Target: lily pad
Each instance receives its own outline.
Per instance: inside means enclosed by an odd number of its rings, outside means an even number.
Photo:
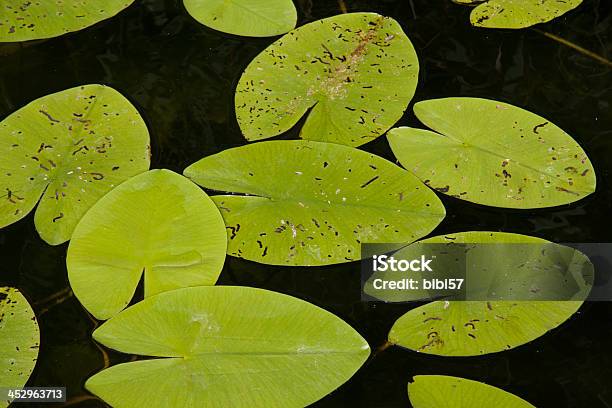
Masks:
[[[583,149],[564,131],[544,118],[523,109],[497,101],[475,98],[447,98],[418,102],[413,109],[418,118],[434,131],[410,128],[397,128],[390,131],[388,137],[392,149],[401,164],[437,191],[467,201],[491,206],[523,209],[549,207],[575,202],[595,192],[596,176],[592,165]]]
[[[527,343],[543,335],[560,325],[577,312],[583,302],[579,301],[436,301],[411,310],[398,319],[393,326],[387,339],[390,343],[428,354],[447,356],[472,356],[497,352],[514,348]],[[491,232],[464,232],[435,238],[441,242],[470,243],[485,243],[489,242],[504,243],[541,243],[546,241],[538,238],[515,234]]]
[[[336,316],[307,302],[282,294],[254,288],[218,286],[186,288],[160,294],[132,306],[108,321],[94,332],[94,338],[106,346],[125,353],[140,354],[157,358],[116,365],[95,375],[87,381],[86,388],[113,406],[137,407],[301,407],[309,405],[331,392],[351,377],[369,356],[370,350],[366,341],[351,327]]]
[[[228,231],[228,254],[267,264],[284,265],[325,265],[360,260],[360,243],[411,242],[431,232],[445,216],[445,210],[438,198],[413,175],[388,161],[363,151],[341,145],[309,141],[268,141],[230,149],[203,159],[185,169],[185,175],[205,188],[234,193],[212,197],[223,215]]]
[[[21,388],[25,385],[35,366],[37,360],[39,347],[39,328],[33,311],[26,299],[16,288],[0,287],[0,377],[4,388]],[[0,407],[9,406],[10,400],[0,400]]]
[[[274,36],[286,33],[294,28],[297,22],[297,12],[292,0],[184,0],[185,7],[191,16],[201,23],[216,30],[227,33],[244,36],[261,37]]]
[[[490,0],[485,2],[472,0],[453,1],[460,3],[481,3],[471,13],[470,18],[471,24],[478,27],[508,29],[519,29],[550,21],[572,10],[580,5],[583,0],[565,0],[561,1],[547,0]]]
[[[121,94],[111,88],[100,85],[86,85],[39,98],[5,118],[0,124],[0,150],[2,157],[0,174],[0,227],[14,223],[28,214],[40,200],[35,216],[36,228],[42,238],[50,244],[57,245],[69,240],[78,221],[97,200],[117,185],[132,176],[147,170],[149,166],[149,135],[145,124],[138,112]]]
[[[76,296],[88,311],[101,320],[111,317],[126,307],[132,298],[139,281],[144,272],[144,297],[173,289],[190,286],[213,285],[217,280],[224,263],[227,242],[224,223],[218,210],[212,201],[202,190],[185,178],[168,170],[153,170],[134,177],[119,186],[102,198],[83,218],[76,228],[68,250],[67,261],[68,274],[71,286]]]
[[[95,0],[66,2],[60,1],[43,1],[3,0],[0,10],[0,42],[14,42],[55,37],[89,27],[101,21],[113,17],[134,2],[132,0]]]
[[[370,141],[384,133],[400,119],[414,94],[418,78],[418,61],[414,48],[396,20],[373,13],[351,13],[331,17],[305,25],[289,33],[271,45],[253,60],[242,75],[236,90],[235,102],[237,119],[245,138],[251,141],[273,137],[290,129],[307,113],[307,118],[301,130],[300,138],[357,146]]]
[[[535,408],[532,404],[510,393],[484,383],[457,377],[434,375],[414,376],[414,381],[408,385],[408,392],[411,404],[415,408],[479,408],[484,407],[507,408]]]

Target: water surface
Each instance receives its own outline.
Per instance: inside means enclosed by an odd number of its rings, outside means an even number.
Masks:
[[[349,11],[373,11],[398,19],[416,47],[421,63],[420,83],[414,101],[445,96],[473,96],[501,100],[538,113],[565,129],[582,145],[591,158],[598,174],[598,192],[577,203],[545,210],[519,211],[489,208],[441,196],[449,215],[433,234],[472,230],[491,230],[529,234],[559,242],[611,242],[612,186],[609,178],[612,168],[612,69],[532,30],[508,31],[476,29],[469,26],[469,8],[453,4],[450,0],[344,0]],[[240,38],[216,32],[200,25],[187,14],[179,0],[138,0],[117,17],[85,30],[51,40],[0,46],[0,119],[34,99],[53,92],[88,83],[105,83],[121,91],[137,106],[150,128],[153,148],[152,168],[168,168],[178,172],[202,157],[245,143],[236,123],[233,107],[233,91],[242,71],[275,38],[259,39]],[[351,380],[313,406],[318,407],[409,407],[405,384],[416,374],[440,374],[460,376],[482,381],[520,395],[538,407],[612,408],[612,303],[589,304],[560,328],[529,344],[507,352],[475,358],[440,358],[391,347],[368,362]],[[114,364],[136,358],[102,348],[91,340],[91,331],[98,325],[69,293],[65,264],[66,245],[51,247],[38,238],[31,214],[22,221],[0,231],[0,285],[18,286],[33,304],[40,323],[42,340],[38,363],[28,386],[67,386],[70,405],[76,407],[105,407],[104,403],[89,395],[82,387],[86,379],[104,366],[106,357]],[[229,257],[219,283],[262,287],[296,296],[328,309],[350,323],[368,340],[373,349],[383,343],[394,320],[415,305],[366,304],[360,301],[359,264],[314,268],[267,266]],[[608,57],[612,57],[612,1],[586,0],[580,8],[555,21],[538,27]],[[300,24],[340,13],[340,4],[335,0],[296,0]],[[362,147],[394,161],[384,137]],[[409,108],[399,125],[420,126]],[[282,137],[296,138],[295,129]]]

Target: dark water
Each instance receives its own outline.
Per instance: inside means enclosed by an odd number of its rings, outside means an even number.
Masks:
[[[532,30],[500,31],[473,29],[468,23],[469,9],[444,0],[346,1],[349,11],[375,11],[399,20],[417,49],[421,64],[420,83],[414,101],[444,96],[477,96],[505,101],[541,114],[571,133],[590,155],[598,174],[598,192],[579,203],[547,210],[519,211],[486,208],[442,196],[448,215],[435,234],[474,229],[504,231],[535,235],[558,242],[611,242],[612,187],[609,177],[612,167],[612,70],[603,64],[567,48]],[[46,41],[25,44],[0,46],[0,119],[37,97],[86,83],[104,83],[121,91],[137,106],[149,125],[153,147],[153,168],[167,168],[180,172],[189,164],[207,155],[245,143],[237,126],[233,110],[233,91],[240,74],[252,58],[274,40],[239,38],[211,31],[189,18],[179,0],[139,0],[117,17],[81,32]],[[546,336],[517,349],[483,357],[449,359],[423,355],[392,347],[369,361],[350,381],[314,405],[318,407],[410,407],[405,386],[414,374],[446,374],[481,380],[517,394],[539,407],[612,407],[612,303],[587,304],[570,321]],[[32,302],[40,323],[42,340],[38,364],[28,386],[66,385],[72,407],[102,407],[106,405],[83,390],[85,379],[103,367],[106,352],[113,364],[133,358],[99,348],[89,337],[96,324],[69,292],[64,261],[67,246],[50,247],[37,237],[31,216],[0,231],[0,285],[18,286]],[[383,343],[394,320],[413,306],[361,303],[358,264],[316,268],[296,268],[265,266],[229,257],[219,283],[257,286],[297,296],[328,309],[351,323],[375,348]],[[539,27],[609,57],[612,52],[612,1],[585,0],[584,5],[559,20]],[[301,24],[339,13],[337,1],[297,0]],[[392,155],[384,137],[362,147],[390,159]],[[419,125],[411,113],[407,113],[399,124],[413,126]]]

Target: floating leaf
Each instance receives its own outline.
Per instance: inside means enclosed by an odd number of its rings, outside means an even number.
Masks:
[[[464,3],[468,4],[481,3],[471,12],[470,19],[472,25],[480,27],[490,28],[513,29],[519,29],[550,21],[579,6],[583,0],[491,0],[483,2],[474,0],[452,0],[457,3]]]
[[[227,33],[244,36],[260,37],[273,36],[283,34],[293,29],[297,22],[297,12],[292,0],[183,0],[187,11],[199,22],[211,28]]]
[[[332,17],[311,23],[292,31],[271,45],[252,61],[243,74],[237,87],[235,103],[238,122],[247,140],[257,140],[276,136],[290,129],[308,112],[308,116],[300,133],[300,138],[357,146],[370,141],[384,133],[400,119],[415,92],[418,76],[418,60],[412,44],[395,20],[372,13],[352,13]]]
[[[70,284],[77,298],[95,317],[102,320],[111,317],[128,305],[144,270],[144,295],[150,296],[160,292],[188,286],[213,285],[217,280],[223,266],[227,246],[225,228],[221,215],[212,201],[202,190],[185,178],[168,170],[153,170],[134,177],[119,186],[102,198],[83,218],[76,228],[68,250],[67,263]]]
[[[550,207],[575,202],[595,191],[596,179],[594,170],[585,152],[568,134],[547,120],[520,108],[500,102],[476,98],[447,98],[420,102],[415,105],[414,110],[418,118],[436,132],[410,128],[397,128],[390,131],[388,137],[392,150],[402,164],[437,191],[465,200],[486,205],[510,208],[533,208]]]
[[[510,393],[484,383],[457,377],[433,375],[414,376],[414,382],[408,385],[408,392],[411,404],[415,408],[479,408],[484,407],[507,408],[535,408],[532,404]]]
[[[375,155],[341,145],[308,141],[268,141],[230,149],[203,159],[187,168],[185,174],[203,187],[239,194],[212,197],[221,210],[228,230],[230,255],[268,264],[291,265],[323,265],[360,260],[360,243],[390,242],[410,242],[431,232],[444,217],[445,211],[439,199],[410,173]]]
[[[582,306],[582,301],[436,301],[411,310],[396,321],[389,334],[390,343],[428,354],[448,356],[472,356],[497,352],[513,348],[529,342],[545,334],[571,317]],[[546,241],[538,238],[515,234],[492,232],[464,232],[431,239],[441,242],[470,243],[545,243]]]
[[[149,138],[146,126],[135,108],[120,94],[111,88],[100,85],[86,85],[39,98],[5,118],[0,124],[0,150],[2,157],[0,174],[0,227],[14,223],[28,214],[40,200],[35,216],[36,228],[43,239],[52,245],[61,244],[69,239],[78,221],[95,202],[115,186],[132,176],[147,170],[149,166]]]
[[[25,385],[35,366],[37,360],[39,345],[39,328],[33,311],[25,298],[17,289],[6,287],[0,287],[0,375],[2,388],[21,388]],[[0,400],[0,407],[9,406],[10,400]],[[2,398],[7,397],[3,394]]]
[[[369,356],[369,347],[365,340],[347,324],[332,314],[309,303],[286,295],[255,288],[218,286],[179,289],[148,298],[112,318],[94,332],[94,338],[106,346],[125,353],[159,357],[165,357],[116,365],[95,375],[87,381],[86,388],[113,406],[138,407],[301,407],[309,405],[331,392],[351,377]]]
[[[0,10],[0,42],[14,42],[49,38],[80,30],[112,17],[130,5],[134,0],[103,0],[73,1],[69,2],[45,0],[35,1],[13,0],[3,0]]]

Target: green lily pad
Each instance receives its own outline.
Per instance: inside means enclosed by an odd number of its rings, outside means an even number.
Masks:
[[[76,296],[88,311],[101,320],[107,319],[125,308],[132,298],[144,270],[144,297],[186,286],[213,285],[217,280],[224,263],[227,241],[223,220],[212,200],[199,188],[184,177],[167,170],[153,170],[134,177],[117,187],[101,199],[83,218],[76,228],[68,250],[67,261],[68,274],[71,286]]]
[[[202,24],[219,31],[236,35],[258,37],[274,36],[286,33],[294,28],[297,22],[297,12],[292,0],[184,0],[184,4],[189,14]]]
[[[366,360],[370,352],[367,342],[351,327],[336,316],[307,302],[282,294],[254,288],[218,286],[186,288],[160,294],[132,306],[108,321],[94,332],[94,339],[111,348],[128,354],[140,354],[157,358],[116,365],[93,376],[86,382],[86,388],[114,407],[301,407],[309,405],[331,392],[351,377]]]
[[[235,148],[204,158],[186,169],[184,174],[205,188],[234,193],[212,197],[223,215],[228,231],[228,254],[266,264],[287,265],[325,265],[360,260],[360,243],[411,242],[431,232],[445,216],[445,210],[438,198],[413,175],[388,161],[363,151],[341,145],[309,141],[268,141]]]
[[[3,388],[21,388],[25,385],[35,366],[37,360],[39,347],[39,328],[33,311],[26,299],[17,289],[6,287],[0,287],[0,376]],[[10,400],[0,399],[0,407],[5,407],[10,404]]]
[[[271,45],[253,60],[242,75],[236,90],[235,102],[237,119],[245,138],[251,141],[273,137],[290,129],[307,113],[307,118],[301,130],[300,138],[357,146],[370,141],[384,133],[400,119],[414,94],[418,78],[418,60],[412,44],[396,20],[373,13],[351,13],[331,17],[305,25],[289,33]]]
[[[149,135],[145,124],[138,112],[121,94],[111,88],[100,85],[86,85],[39,98],[5,118],[0,124],[0,150],[2,157],[0,168],[0,227],[14,223],[28,214],[40,200],[35,216],[36,228],[42,238],[50,244],[57,245],[69,240],[78,221],[97,200],[117,185],[132,176],[147,170],[149,166]]]
[[[561,1],[525,0],[518,1],[514,0],[491,0],[483,2],[472,0],[453,1],[460,3],[481,3],[471,12],[470,19],[472,25],[479,27],[509,29],[519,29],[529,27],[541,23],[545,23],[558,17],[579,6],[583,0],[565,0]]]
[[[47,1],[3,0],[0,10],[0,42],[14,42],[55,37],[86,28],[106,19],[111,18],[131,4],[134,0],[92,0],[77,2]]]
[[[401,164],[434,189],[448,195],[475,203],[499,207],[523,209],[549,207],[575,202],[594,192],[596,184],[596,176],[592,165],[583,149],[565,132],[547,120],[526,110],[497,101],[475,98],[447,98],[420,102],[415,105],[414,110],[418,118],[434,131],[410,128],[396,128],[389,132],[388,139],[392,149]]]
[[[577,312],[583,302],[579,301],[436,301],[411,310],[399,318],[392,327],[388,337],[390,343],[423,353],[447,356],[471,356],[492,353],[510,349],[528,343],[560,325]],[[485,243],[489,242],[504,243],[542,243],[547,241],[538,238],[515,234],[492,232],[464,232],[435,238],[441,242],[470,243]]]
[[[415,408],[479,408],[484,407],[507,408],[535,408],[532,404],[510,393],[484,383],[457,377],[434,375],[414,376],[414,382],[408,384],[408,392],[411,404]]]

